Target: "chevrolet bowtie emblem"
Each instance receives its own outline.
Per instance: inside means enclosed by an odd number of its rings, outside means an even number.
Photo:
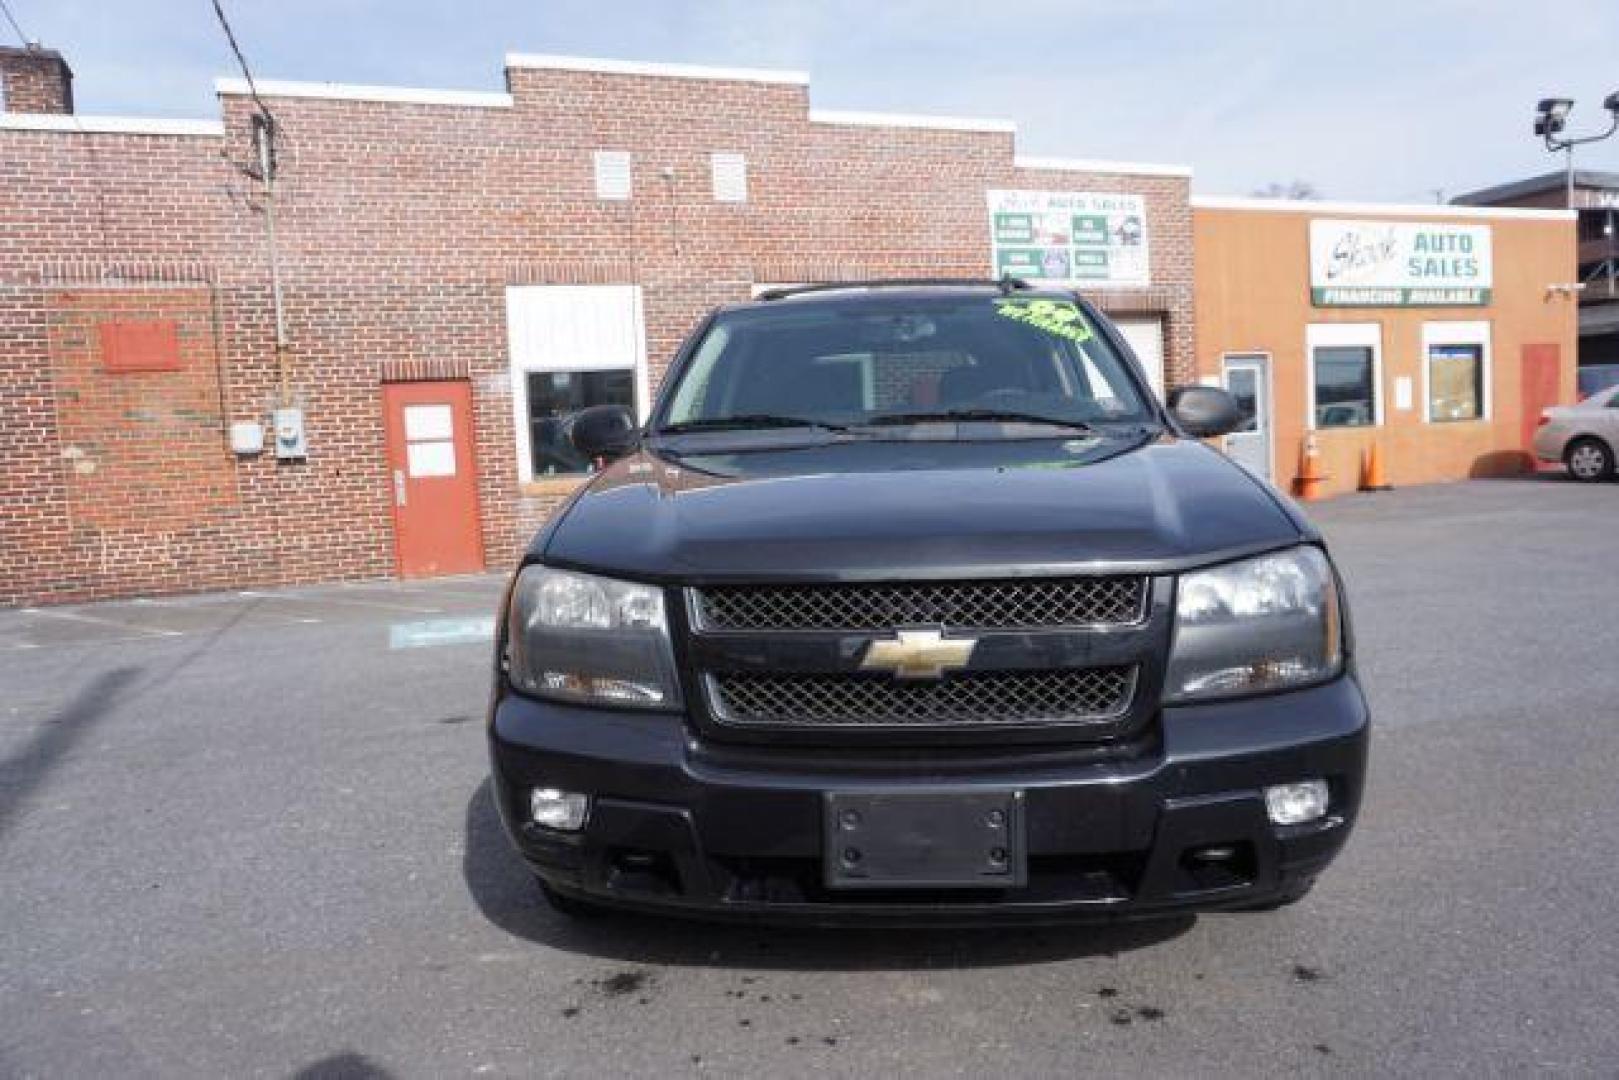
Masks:
[[[947,670],[961,669],[967,665],[978,641],[974,639],[946,639],[938,630],[899,631],[894,640],[879,640],[871,642],[860,665],[863,670],[886,671],[901,679],[940,679]]]

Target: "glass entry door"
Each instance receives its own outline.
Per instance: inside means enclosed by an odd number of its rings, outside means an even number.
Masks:
[[[1243,426],[1226,436],[1224,448],[1227,455],[1255,474],[1267,479],[1271,478],[1271,410],[1269,396],[1268,359],[1260,355],[1229,355],[1224,360],[1224,378],[1226,389],[1235,398],[1244,418]]]

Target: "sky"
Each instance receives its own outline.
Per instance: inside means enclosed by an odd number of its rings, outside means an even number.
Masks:
[[[1614,0],[1291,0],[1026,0],[999,4],[970,0],[223,0],[256,77],[442,88],[502,89],[504,53],[526,52],[806,70],[815,108],[993,117],[1017,121],[1020,154],[1189,164],[1199,194],[1246,195],[1273,182],[1307,181],[1328,199],[1421,202],[1563,167],[1530,133],[1533,105],[1542,96],[1574,97],[1573,133],[1606,129],[1602,98],[1619,88],[1619,3]],[[78,112],[99,114],[214,117],[213,78],[237,72],[208,0],[6,0],[28,35],[64,53],[74,70]],[[1576,166],[1619,170],[1619,136],[1576,153]]]

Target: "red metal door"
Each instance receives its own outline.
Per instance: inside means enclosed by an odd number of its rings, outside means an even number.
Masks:
[[[1560,362],[1560,346],[1556,344],[1531,344],[1522,346],[1521,379],[1521,446],[1527,453],[1530,449],[1542,409],[1559,404]]]
[[[464,381],[384,383],[384,412],[398,574],[407,578],[474,572],[484,569],[475,463],[472,448],[470,384]]]

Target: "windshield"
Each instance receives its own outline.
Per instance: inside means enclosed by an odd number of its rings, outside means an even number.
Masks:
[[[839,428],[869,424],[909,424],[956,420],[1045,421],[1074,426],[1155,420],[1119,354],[1102,338],[1082,308],[1070,300],[977,294],[949,296],[861,296],[777,302],[719,314],[694,352],[659,424],[663,431],[784,426],[795,423]]]

